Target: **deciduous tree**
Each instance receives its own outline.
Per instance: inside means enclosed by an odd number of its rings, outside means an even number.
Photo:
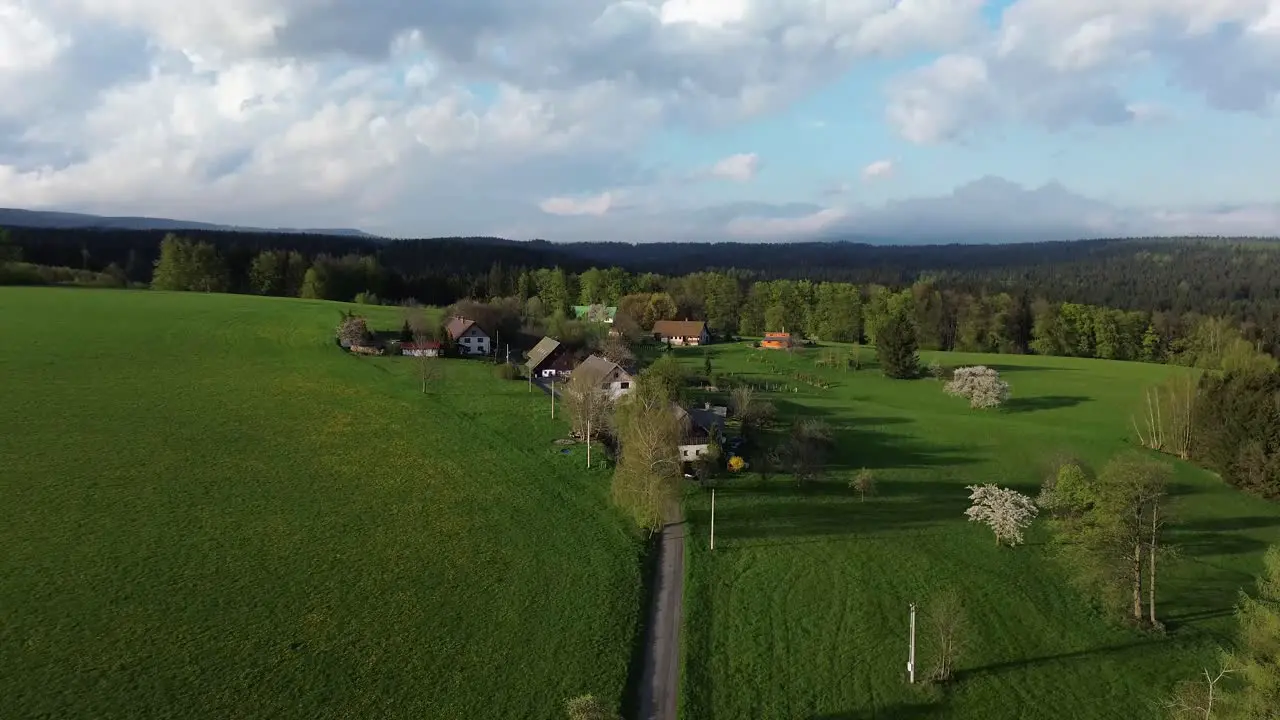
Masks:
[[[971,506],[965,513],[970,521],[980,522],[991,528],[998,544],[1014,546],[1023,543],[1023,533],[1039,512],[1031,498],[1011,489],[999,487],[993,484],[969,486]]]
[[[1008,399],[1010,392],[1009,384],[1002,380],[995,369],[984,366],[960,367],[953,372],[951,380],[944,385],[944,392],[950,395],[968,399],[972,408],[984,409],[998,407]]]

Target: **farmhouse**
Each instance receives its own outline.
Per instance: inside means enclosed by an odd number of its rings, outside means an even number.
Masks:
[[[455,316],[450,319],[446,326],[447,331],[451,339],[456,343],[460,353],[467,355],[489,355],[492,341],[489,335],[473,321],[466,318]]]
[[[673,345],[703,345],[710,343],[710,337],[706,327],[706,323],[702,321],[679,321],[663,320],[655,323],[652,331],[655,339],[664,342],[668,342]]]
[[[767,332],[760,344],[761,348],[772,349],[790,349],[793,345],[792,337],[789,333],[783,332]]]
[[[573,366],[573,355],[567,348],[558,341],[549,337],[544,337],[528,354],[526,365],[531,376],[535,377],[550,378],[568,375]]]
[[[680,455],[682,462],[692,462],[702,455],[706,453],[712,441],[719,443],[723,441],[727,408],[720,406],[711,406],[709,403],[700,408],[685,409],[673,404],[673,411],[681,427]]]
[[[591,355],[574,369],[572,374],[576,378],[583,377],[590,383],[598,386],[605,390],[611,400],[615,400],[623,395],[630,393],[634,388],[635,380],[627,371],[620,366],[598,355]]]
[[[607,306],[596,304],[592,305],[586,305],[572,306],[576,319],[607,324],[613,324],[618,310],[617,306]]]
[[[439,357],[441,349],[441,343],[433,341],[426,341],[422,342],[409,342],[401,343],[400,347],[402,355],[417,357]]]

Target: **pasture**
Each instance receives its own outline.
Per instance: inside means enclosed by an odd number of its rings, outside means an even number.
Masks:
[[[443,375],[422,395],[411,358],[356,358],[339,351],[332,338],[342,304],[246,296],[38,288],[0,288],[0,498],[0,718],[546,718],[561,715],[566,697],[591,692],[612,700],[623,695],[641,610],[640,541],[608,503],[608,470],[587,471],[577,450],[566,456],[550,444],[567,429],[550,418],[547,397],[522,383],[498,381],[483,361],[440,360]],[[399,309],[361,307],[378,329],[399,328]]]
[[[686,718],[935,718],[1162,718],[1159,704],[1176,681],[1196,675],[1233,631],[1232,608],[1240,588],[1252,588],[1263,548],[1280,540],[1280,507],[1238,493],[1207,472],[1179,462],[1172,494],[1176,519],[1167,536],[1182,555],[1161,573],[1158,600],[1167,635],[1148,634],[1107,622],[1073,586],[1048,549],[1042,521],[1034,525],[1024,547],[997,548],[989,528],[966,521],[967,484],[994,482],[1035,496],[1050,457],[1065,450],[1097,465],[1132,445],[1130,417],[1146,388],[1183,368],[1068,358],[921,354],[950,367],[983,363],[1000,368],[1014,395],[1003,410],[971,410],[965,400],[945,396],[938,380],[887,380],[875,367],[873,350],[862,351],[871,362],[860,371],[817,368],[814,361],[822,350],[787,353],[753,350],[742,343],[709,347],[714,369],[757,382],[795,385],[799,392],[766,393],[785,423],[796,417],[819,417],[831,426],[835,440],[826,480],[802,488],[786,475],[762,479],[752,471],[722,480],[716,495],[716,546],[709,550],[709,496],[703,491],[689,492],[682,701]],[[956,681],[939,689],[906,684],[908,607],[950,590],[961,595],[967,617]],[[875,472],[880,492],[862,503],[847,483],[862,466]],[[927,675],[933,638],[923,613],[920,618],[918,663]],[[827,391],[790,379],[792,371],[822,377],[832,386]],[[702,371],[703,350],[676,350],[691,371]],[[757,352],[767,352],[777,367],[747,360]]]

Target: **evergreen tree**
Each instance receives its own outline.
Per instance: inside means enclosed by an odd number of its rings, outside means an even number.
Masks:
[[[882,372],[889,377],[899,379],[911,379],[919,376],[920,368],[916,330],[912,317],[907,307],[903,306],[892,310],[881,322],[876,331],[876,347],[877,355]]]
[[[1232,685],[1224,699],[1225,717],[1254,718],[1272,718],[1280,709],[1280,546],[1273,546],[1265,553],[1263,574],[1259,579],[1256,595],[1242,594],[1236,611],[1239,633],[1235,651],[1229,654],[1226,665],[1234,671]]]
[[[22,258],[21,248],[14,243],[7,228],[0,228],[0,263],[11,262],[20,262]]]

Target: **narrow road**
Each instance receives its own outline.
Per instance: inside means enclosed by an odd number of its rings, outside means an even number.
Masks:
[[[683,520],[664,526],[658,549],[660,566],[650,614],[646,641],[644,677],[641,691],[639,719],[644,720],[677,720],[680,675],[680,642],[679,635],[682,621],[684,541],[686,526]]]

